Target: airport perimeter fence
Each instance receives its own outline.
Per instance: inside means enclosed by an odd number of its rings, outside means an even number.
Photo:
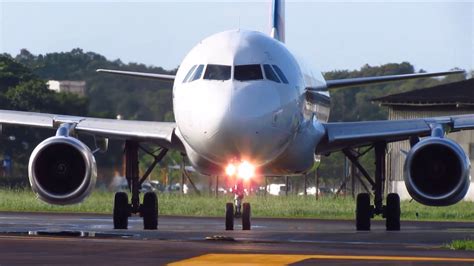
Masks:
[[[25,189],[30,188],[29,183],[28,177],[22,176],[24,177],[16,177],[10,176],[6,176],[4,177],[0,177],[0,188],[9,189]]]

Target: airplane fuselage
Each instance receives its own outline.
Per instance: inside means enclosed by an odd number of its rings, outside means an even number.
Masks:
[[[191,163],[199,172],[211,175],[222,175],[229,163],[249,162],[256,167],[257,174],[265,175],[294,174],[303,172],[311,168],[314,162],[314,152],[316,144],[323,134],[322,127],[318,121],[327,121],[329,94],[321,94],[327,103],[323,106],[308,104],[305,97],[305,86],[325,84],[320,73],[318,79],[302,71],[297,61],[284,44],[264,34],[254,31],[232,30],[215,34],[203,40],[190,51],[181,64],[177,73],[173,89],[173,103],[178,135],[183,143]]]

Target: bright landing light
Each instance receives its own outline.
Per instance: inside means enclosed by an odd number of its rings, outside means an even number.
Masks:
[[[233,176],[236,172],[237,170],[235,166],[236,165],[230,164],[226,167],[226,169],[225,170],[227,175],[229,176]]]
[[[238,174],[237,172],[238,177],[243,178],[241,179],[247,180],[254,176],[255,172],[255,168],[253,165],[246,161],[243,161],[238,167]]]

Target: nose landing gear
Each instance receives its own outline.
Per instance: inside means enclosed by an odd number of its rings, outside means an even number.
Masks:
[[[251,224],[250,220],[251,216],[251,212],[250,203],[242,203],[244,198],[245,193],[242,179],[239,179],[233,189],[234,197],[234,203],[226,203],[226,209],[225,230],[233,230],[234,226],[234,218],[242,218],[242,230],[251,230]],[[233,211],[235,207],[235,212]]]

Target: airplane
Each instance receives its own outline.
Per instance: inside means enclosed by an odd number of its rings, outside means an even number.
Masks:
[[[173,83],[173,109],[176,122],[156,122],[107,119],[5,110],[0,110],[0,124],[56,129],[56,134],[40,143],[31,154],[28,167],[29,181],[38,198],[48,203],[61,205],[78,203],[89,195],[95,184],[97,172],[94,154],[99,151],[106,151],[109,138],[125,140],[126,179],[130,188],[131,201],[127,192],[117,192],[114,199],[113,218],[114,229],[128,229],[128,217],[136,213],[143,217],[144,229],[156,230],[158,223],[158,209],[157,194],[148,191],[140,204],[139,187],[170,149],[185,154],[196,171],[204,175],[228,176],[236,179],[237,189],[243,180],[257,176],[280,176],[299,175],[312,171],[317,157],[341,150],[372,185],[373,198],[369,193],[360,193],[356,199],[355,229],[363,231],[370,230],[371,220],[377,214],[386,219],[386,230],[400,230],[400,197],[393,192],[384,197],[386,146],[391,142],[410,140],[411,148],[406,157],[404,177],[408,192],[414,200],[428,206],[443,206],[455,204],[466,195],[470,182],[470,161],[458,143],[445,137],[448,132],[474,129],[474,115],[453,116],[391,121],[328,122],[331,90],[387,82],[465,73],[454,71],[331,80],[325,80],[320,72],[304,70],[285,45],[284,0],[272,0],[271,29],[269,34],[249,30],[237,29],[217,33],[201,41],[186,55],[175,75],[170,75],[101,69],[97,72],[168,81]],[[243,196],[236,189],[235,202],[226,204],[225,230],[233,230],[235,217],[242,216],[242,230],[251,230],[250,203],[243,203]],[[359,162],[359,157],[370,149],[374,151],[376,167],[373,177]],[[153,157],[153,162],[144,174],[140,175],[138,165],[138,152],[145,152]],[[78,139],[79,134],[94,135],[96,147],[90,148]],[[154,153],[143,148],[142,143],[156,144],[160,149]],[[359,152],[359,147],[368,147],[366,151]]]

